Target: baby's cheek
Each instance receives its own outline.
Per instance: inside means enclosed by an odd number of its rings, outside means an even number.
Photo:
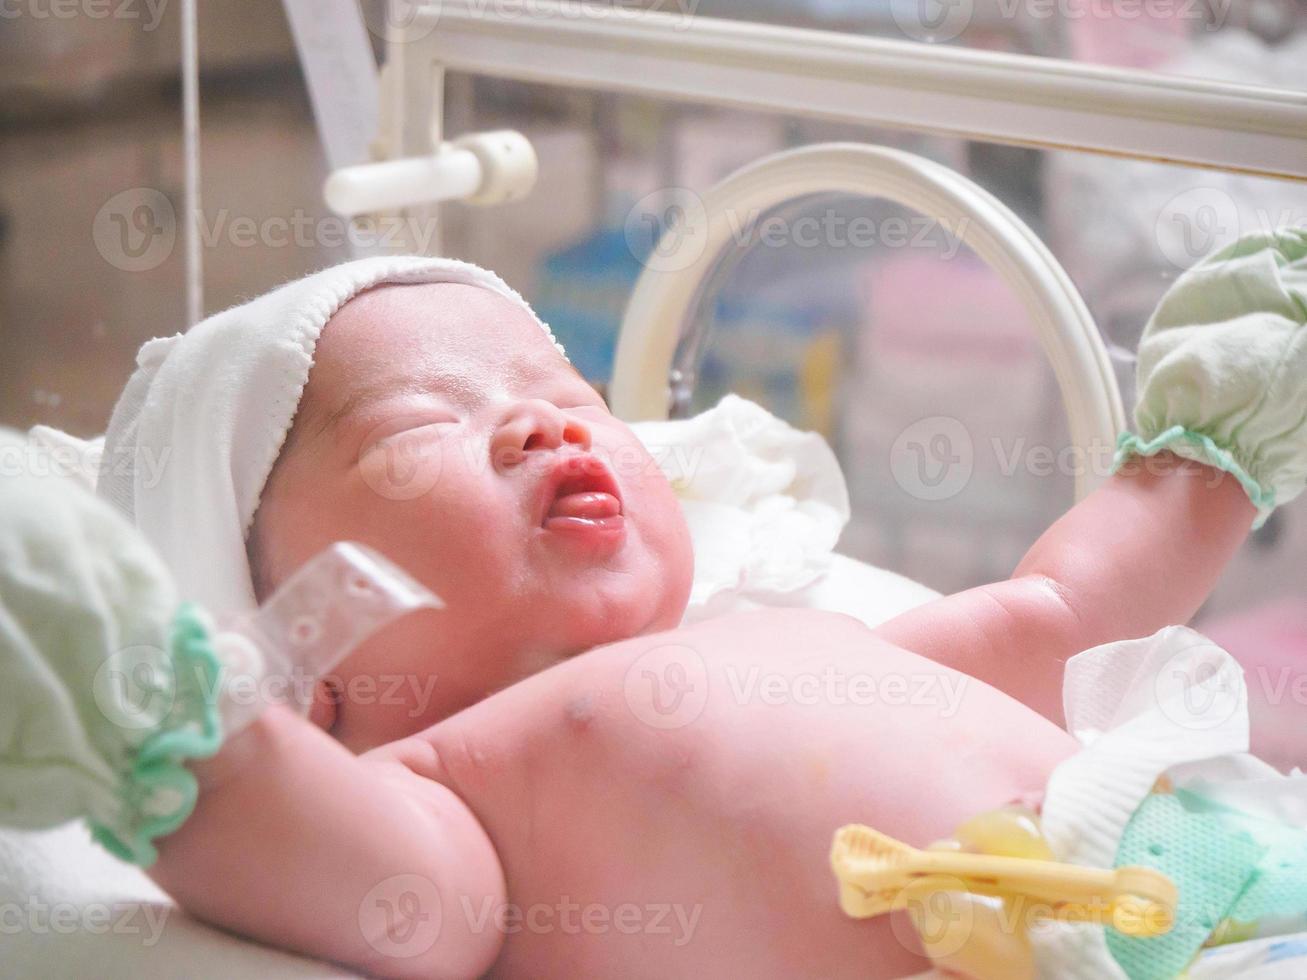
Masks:
[[[638,515],[641,536],[653,561],[652,573],[657,576],[664,598],[664,608],[658,618],[659,625],[674,625],[680,621],[693,579],[694,560],[692,543],[679,501],[660,473],[646,479],[640,488]]]
[[[402,502],[379,501],[370,523],[375,536],[387,542],[386,552],[402,559],[402,563],[425,584],[437,590],[453,587],[494,562],[502,548],[506,524],[511,522],[510,505],[496,495],[496,487],[488,486],[460,468],[447,466],[439,481],[420,497]]]

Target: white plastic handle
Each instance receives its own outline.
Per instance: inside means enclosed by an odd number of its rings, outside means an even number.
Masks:
[[[362,214],[390,211],[419,204],[463,198],[476,193],[482,182],[481,162],[471,151],[446,145],[432,156],[400,159],[349,166],[335,171],[329,175],[323,186],[324,201],[332,211],[343,216],[351,217]]]
[[[687,209],[681,226],[666,230],[672,245],[647,266],[637,282],[622,322],[609,399],[614,413],[627,420],[665,419],[669,409],[669,374],[679,334],[699,303],[702,286],[734,244],[741,215],[760,214],[787,202],[817,193],[839,193],[887,199],[958,229],[962,241],[995,270],[1026,308],[1062,391],[1072,440],[1087,460],[1099,458],[1113,446],[1127,419],[1106,348],[1086,305],[1066,273],[1041,240],[1009,208],[971,180],[933,161],[902,151],[853,143],[830,143],[780,152],[734,172],[702,196],[702,208]],[[1088,465],[1076,475],[1076,497],[1084,497],[1105,475]]]
[[[508,129],[468,134],[456,140],[439,144],[431,156],[394,159],[345,167],[330,173],[323,186],[324,201],[335,213],[349,217],[450,200],[482,205],[501,204],[524,197],[535,186],[539,164],[532,144],[523,134]]]

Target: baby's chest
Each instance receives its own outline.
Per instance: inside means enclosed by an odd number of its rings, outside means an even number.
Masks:
[[[783,839],[820,840],[824,850],[833,827],[855,817],[911,839],[949,829],[1000,794],[1035,788],[1058,755],[1045,720],[981,683],[880,641],[864,628],[840,616],[733,616],[734,621],[629,640],[586,655],[508,689],[439,727],[435,733],[455,748],[457,789],[487,823],[500,829],[504,846],[527,860],[588,866],[572,841],[619,850],[635,864],[674,840],[683,854],[773,847]],[[548,858],[531,850],[549,838]]]

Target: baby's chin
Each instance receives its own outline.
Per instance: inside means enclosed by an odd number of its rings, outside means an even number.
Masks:
[[[520,680],[605,645],[672,628],[679,624],[684,606],[673,596],[662,595],[655,586],[632,595],[595,597],[592,593],[584,597],[587,601],[559,603],[540,621],[540,627],[524,640],[516,661],[515,679]]]
[[[633,602],[629,608],[608,606],[603,612],[590,608],[579,610],[568,619],[566,628],[555,634],[552,642],[540,648],[538,653],[529,650],[522,661],[524,674],[533,673],[601,646],[635,637],[664,627],[653,625],[661,620],[657,613]]]

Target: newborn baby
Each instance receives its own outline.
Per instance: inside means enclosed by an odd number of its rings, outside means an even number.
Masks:
[[[195,769],[202,789],[194,816],[161,842],[153,876],[191,912],[234,931],[380,975],[423,977],[903,976],[927,967],[911,928],[892,918],[859,923],[839,914],[826,857],[833,829],[857,820],[917,846],[941,837],[971,815],[1035,793],[1077,745],[1059,725],[1062,666],[1073,654],[1113,639],[1142,636],[1192,616],[1258,513],[1237,476],[1150,446],[1040,537],[1009,580],[944,598],[872,630],[843,615],[796,609],[737,614],[678,629],[694,569],[689,538],[673,491],[629,428],[613,417],[520,302],[470,283],[381,284],[357,294],[331,316],[318,340],[307,385],[246,537],[255,588],[261,598],[330,542],[354,539],[387,554],[445,600],[446,609],[415,614],[372,637],[336,670],[309,723],[274,707]],[[357,678],[435,677],[430,699],[400,703],[343,697]],[[813,676],[903,693],[868,706],[851,698],[797,696]]]

